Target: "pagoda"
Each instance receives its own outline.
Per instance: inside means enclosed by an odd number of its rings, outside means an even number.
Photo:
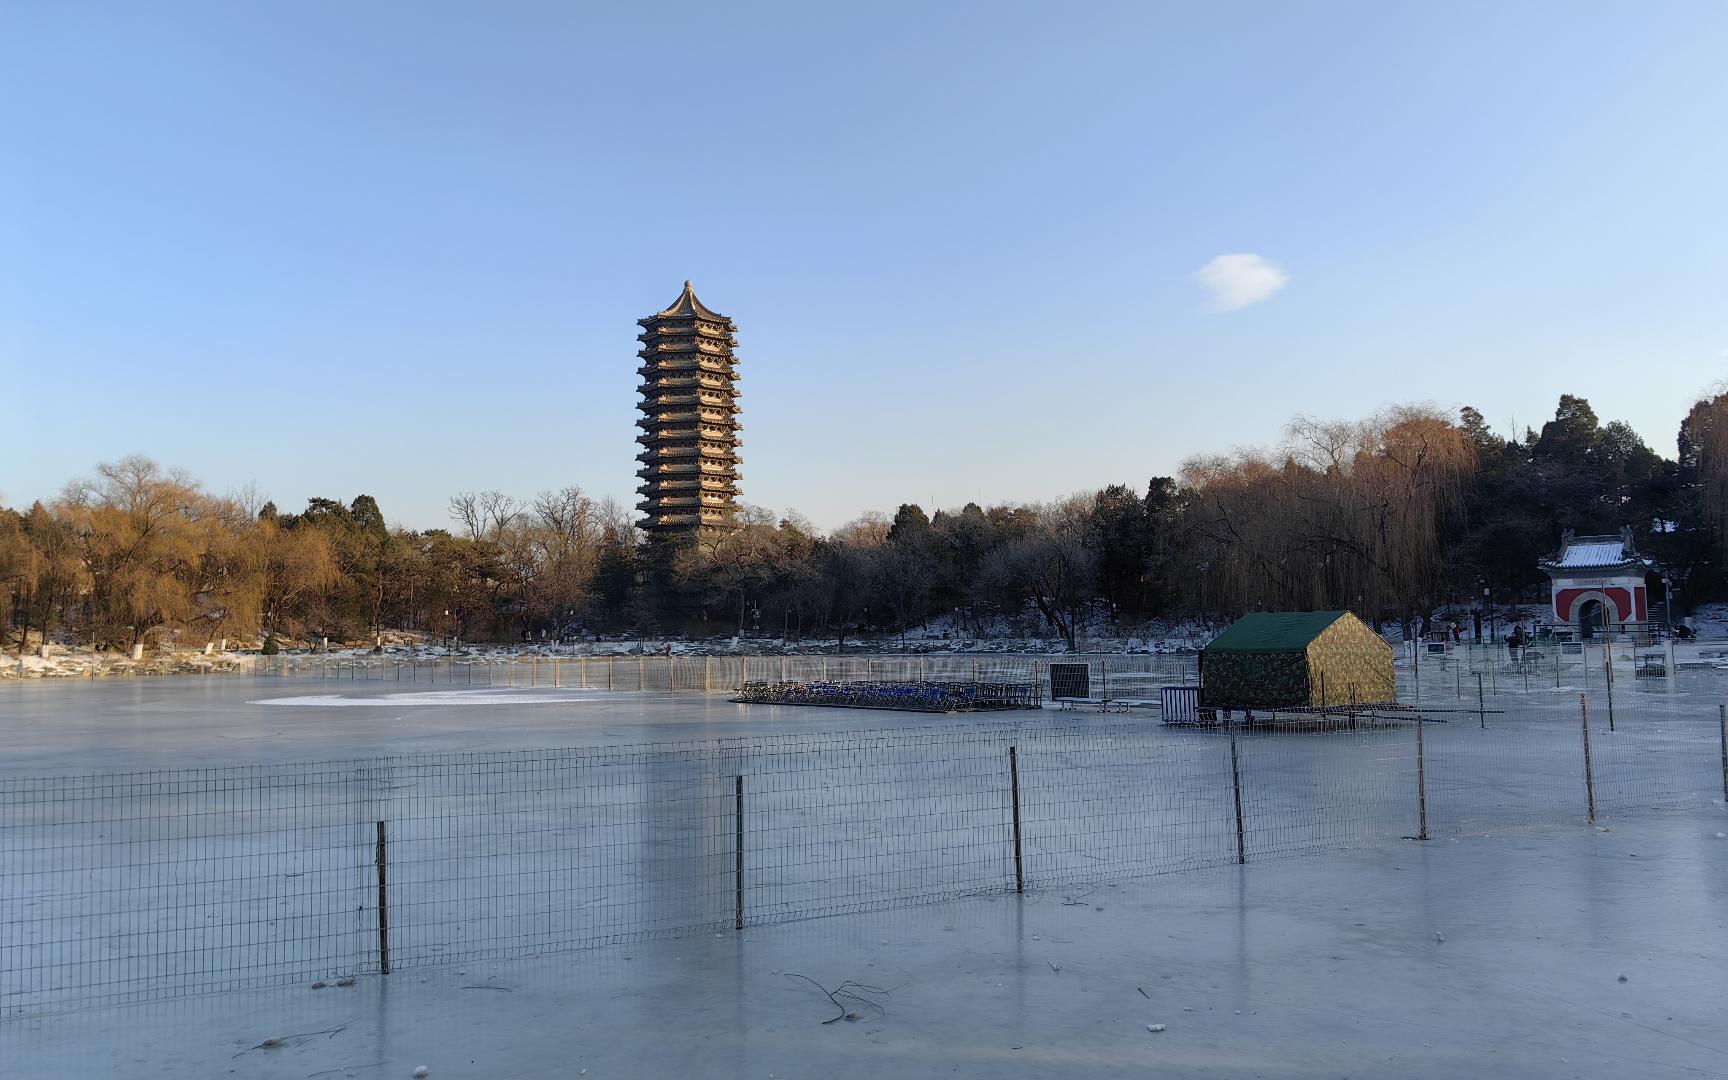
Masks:
[[[734,346],[735,323],[701,304],[687,280],[679,297],[670,307],[639,321],[641,393],[639,428],[641,495],[637,508],[647,516],[638,523],[652,537],[736,529],[739,431]]]

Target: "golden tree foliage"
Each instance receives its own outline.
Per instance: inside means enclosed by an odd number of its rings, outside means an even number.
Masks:
[[[1361,422],[1326,422],[1302,418],[1291,424],[1285,445],[1273,451],[1240,451],[1233,456],[1190,459],[1180,478],[1190,506],[1196,566],[1210,591],[1205,603],[1223,609],[1348,607],[1373,614],[1390,606],[1411,614],[1442,594],[1447,563],[1442,538],[1448,518],[1458,513],[1477,456],[1458,427],[1432,408],[1400,406]]]

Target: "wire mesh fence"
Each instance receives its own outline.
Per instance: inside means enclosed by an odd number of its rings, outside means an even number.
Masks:
[[[1530,701],[1506,697],[1489,708],[1367,711],[1346,723],[1170,728],[1129,716],[1045,713],[1028,722],[540,751],[419,755],[344,762],[0,781],[0,1014],[381,973],[436,964],[503,958],[1017,889],[1074,889],[1096,881],[1506,828],[1600,820],[1653,811],[1719,806],[1728,792],[1728,725],[1718,707],[1621,702],[1611,726],[1601,699]]]
[[[915,683],[1002,682],[1034,684],[1041,698],[1049,698],[1051,663],[1087,665],[1094,698],[1105,701],[1156,699],[1158,686],[1195,684],[1198,668],[1193,654],[933,656],[906,656],[867,654],[828,656],[663,656],[659,655],[502,657],[478,653],[431,657],[292,655],[258,657],[253,674],[266,677],[305,677],[359,683],[395,683],[426,686],[595,689],[627,692],[732,693],[750,683]]]
[[[347,682],[461,687],[574,688],[632,692],[733,693],[748,683],[1032,681],[1040,701],[1066,697],[1051,671],[1085,667],[1083,700],[1108,708],[1156,701],[1161,687],[1199,684],[1196,654],[900,655],[889,654],[718,656],[516,656],[476,653],[417,657],[381,655],[284,655],[256,658],[254,674],[266,677],[305,677]],[[1538,640],[1518,650],[1502,644],[1403,643],[1397,665],[1401,701],[1430,704],[1554,690],[1601,693],[1613,684],[1623,690],[1635,684],[1670,685],[1675,679],[1715,678],[1728,669],[1728,645],[1718,642],[1639,641],[1630,638],[1583,641]]]
[[[1030,680],[1018,682],[981,681],[977,682],[900,681],[871,680],[850,682],[746,682],[732,700],[748,704],[807,705],[919,712],[978,712],[1036,708],[1036,687]]]
[[[1715,675],[1728,670],[1728,646],[1722,642],[1626,637],[1605,637],[1587,640],[1532,639],[1518,648],[1506,643],[1405,643],[1399,654],[1400,679],[1409,696],[1431,701],[1446,697],[1461,699],[1475,696],[1479,681],[1486,695],[1538,692],[1557,688],[1599,693],[1610,685],[1663,680],[1705,673]]]

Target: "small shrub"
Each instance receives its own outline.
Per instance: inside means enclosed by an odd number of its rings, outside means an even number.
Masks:
[[[273,633],[266,636],[261,648],[261,654],[270,656],[277,655],[281,652],[279,643]]]

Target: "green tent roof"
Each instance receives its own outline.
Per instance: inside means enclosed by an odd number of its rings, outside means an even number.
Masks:
[[[1245,614],[1208,644],[1203,651],[1236,652],[1281,652],[1302,651],[1327,628],[1345,615],[1345,611],[1320,611],[1316,612],[1258,612]]]

